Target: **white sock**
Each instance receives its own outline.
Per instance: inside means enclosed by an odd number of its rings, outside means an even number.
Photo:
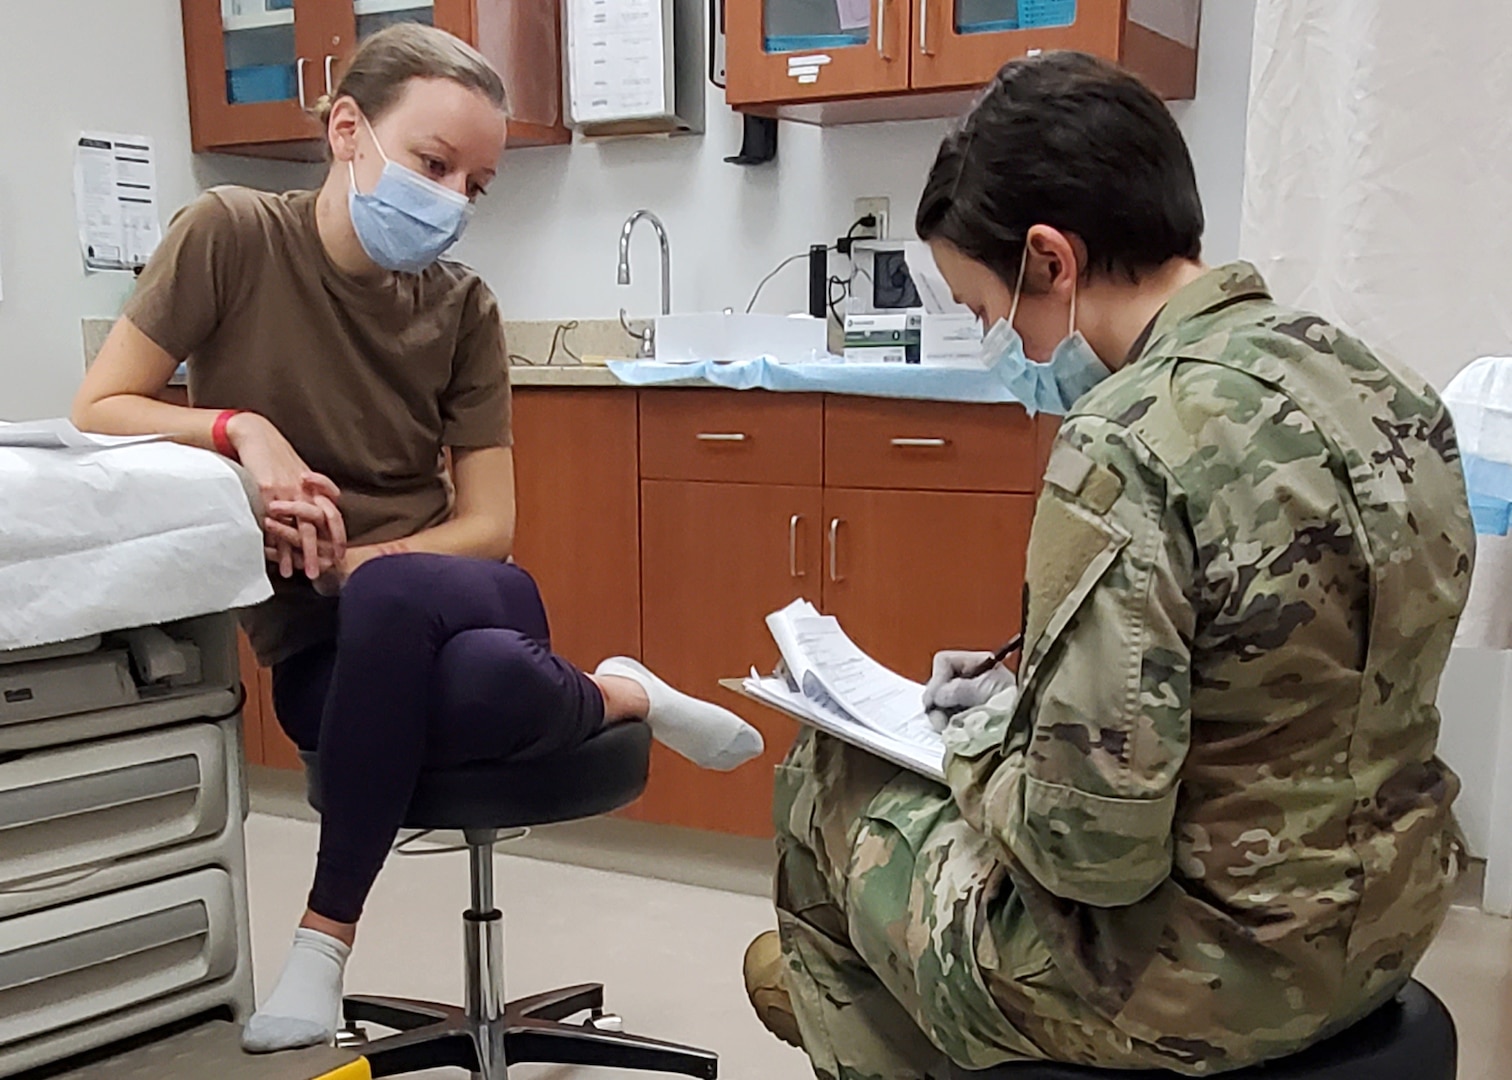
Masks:
[[[674,689],[635,660],[624,657],[613,657],[602,662],[594,674],[630,679],[642,687],[651,703],[646,721],[657,740],[701,767],[721,771],[731,770],[759,755],[765,747],[759,731],[729,710],[709,702],[698,699]]]
[[[332,1043],[340,1020],[344,969],[351,947],[314,929],[299,928],[279,979],[272,993],[245,1026],[242,1037],[243,1050],[253,1053],[264,1053]]]

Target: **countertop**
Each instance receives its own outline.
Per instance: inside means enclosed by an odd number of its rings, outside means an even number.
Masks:
[[[510,369],[510,380],[513,387],[616,387],[625,386],[607,368],[599,365],[553,365],[549,366],[513,364]]]
[[[634,355],[636,343],[615,320],[545,320],[541,321],[506,321],[504,325],[510,354],[510,373],[512,385],[520,387],[610,387],[623,385],[600,363],[581,364],[579,357]],[[114,323],[112,318],[87,318],[81,321],[86,368],[92,362]]]

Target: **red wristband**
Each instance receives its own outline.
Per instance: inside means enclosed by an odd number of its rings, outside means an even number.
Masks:
[[[227,433],[227,427],[231,419],[243,411],[235,409],[227,409],[219,413],[212,426],[212,442],[216,451],[223,456],[235,461],[239,459],[236,449],[230,440]]]

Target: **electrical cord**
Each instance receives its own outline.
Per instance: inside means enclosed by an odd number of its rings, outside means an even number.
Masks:
[[[848,299],[850,294],[849,283],[844,279],[837,276],[830,276],[828,283],[828,304],[829,310],[837,325],[843,328],[844,320],[838,309],[838,303],[842,300]],[[837,285],[841,290],[838,297],[834,294]]]
[[[783,260],[759,282],[752,296],[745,309],[745,313],[751,313],[762,291],[769,282],[788,266],[799,260],[808,258],[810,254],[808,250],[788,257]],[[835,247],[831,246],[826,251],[835,251]]]
[[[845,236],[826,248],[826,252],[837,252],[850,258],[854,240],[855,229],[876,227],[876,217],[872,214],[865,214],[852,223]],[[751,312],[765,286],[785,268],[798,260],[808,258],[810,253],[806,251],[790,256],[783,260],[759,282],[745,309],[746,314]],[[851,282],[855,281],[853,272]],[[832,313],[835,306],[831,303]]]
[[[859,228],[874,228],[878,224],[875,214],[865,214],[852,223],[845,236],[837,240],[834,250],[847,257],[851,256],[855,239],[854,232]]]
[[[584,361],[567,343],[567,335],[580,327],[580,321],[573,320],[556,325],[546,359],[543,364],[521,354],[510,352],[507,358],[512,365],[525,366],[553,366],[559,348],[578,365]]]
[[[559,324],[554,332],[547,360],[547,366],[553,364],[559,346],[575,363],[582,364],[582,359],[567,343],[567,335],[578,328],[581,324],[575,320]]]

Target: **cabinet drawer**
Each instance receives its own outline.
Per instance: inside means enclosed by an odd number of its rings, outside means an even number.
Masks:
[[[96,1020],[109,1014],[226,977],[235,969],[238,939],[232,878],[217,867],[0,922],[0,1048],[37,1036]]]
[[[200,723],[140,736],[24,755],[0,765],[0,893],[12,888],[37,889],[58,877],[89,872],[91,868],[220,833],[228,818],[225,737],[219,727]]]
[[[838,487],[991,492],[1033,492],[1038,467],[1034,421],[1018,406],[966,404],[828,397],[825,406],[825,485]]]
[[[823,471],[823,402],[818,395],[791,395],[744,392],[654,390],[640,393],[641,426],[640,451],[642,478],[653,479],[820,485]]]

